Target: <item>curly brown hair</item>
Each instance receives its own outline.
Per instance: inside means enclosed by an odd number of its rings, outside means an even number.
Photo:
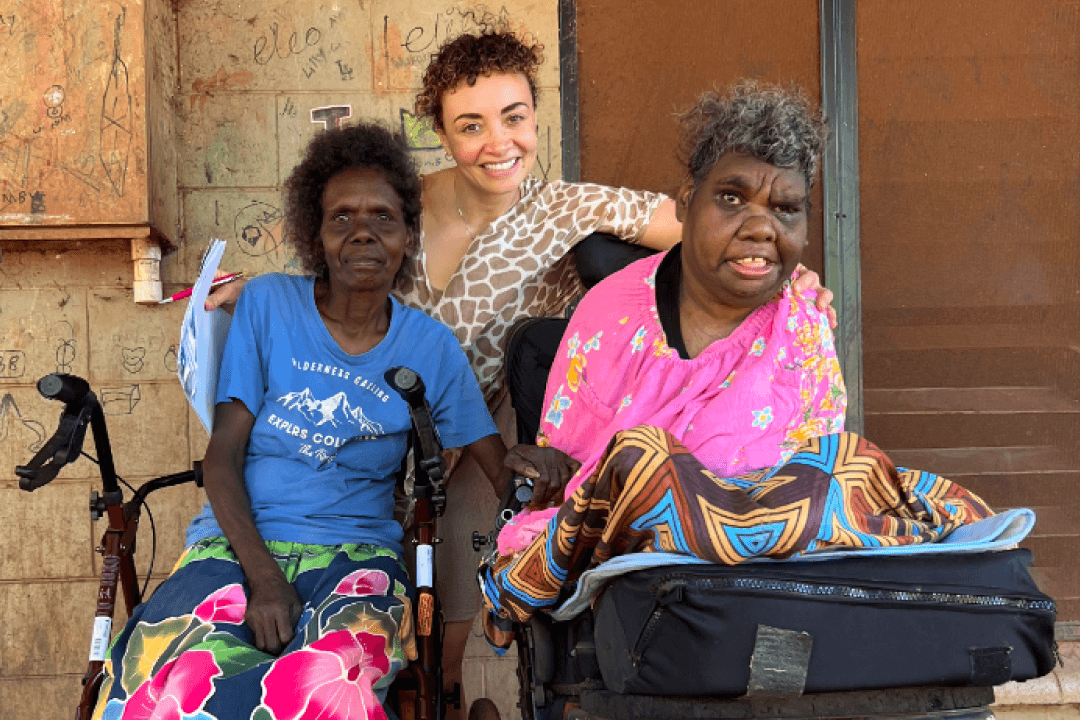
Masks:
[[[292,171],[285,183],[284,239],[292,248],[303,271],[325,279],[328,269],[320,236],[323,214],[322,201],[327,182],[340,172],[356,167],[380,170],[400,198],[406,227],[414,239],[419,237],[421,218],[421,184],[414,161],[402,136],[375,122],[362,122],[356,125],[329,129],[316,135],[307,146],[303,159]],[[403,275],[405,262],[394,278],[395,286]]]
[[[463,34],[441,46],[438,52],[432,56],[423,76],[423,87],[415,99],[415,112],[419,117],[431,117],[437,130],[443,130],[442,109],[442,96],[464,80],[469,86],[474,86],[479,76],[497,73],[522,74],[527,78],[535,109],[537,101],[536,72],[543,59],[543,45],[520,38],[510,30],[485,28],[478,34]]]

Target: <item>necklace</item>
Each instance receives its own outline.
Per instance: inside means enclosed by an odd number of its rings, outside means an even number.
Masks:
[[[455,205],[459,218],[469,234],[470,240],[474,240],[477,234],[472,228],[466,220],[463,212],[461,208],[460,202],[456,187],[456,179],[455,177],[454,195]],[[519,202],[521,195],[520,187],[515,193],[514,198],[509,207],[505,210],[503,214]],[[486,227],[491,223],[486,223],[482,228]]]
[[[470,237],[470,240],[475,239],[476,233],[472,229],[465,219],[456,192],[455,193],[455,204],[458,214]]]

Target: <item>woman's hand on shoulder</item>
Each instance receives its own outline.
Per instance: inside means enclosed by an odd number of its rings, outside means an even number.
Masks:
[[[227,282],[212,289],[204,304],[205,310],[209,312],[220,307],[231,315],[235,309],[235,305],[246,282],[245,278],[239,278],[231,282]],[[224,271],[218,270],[215,274],[215,280],[226,275]]]
[[[830,328],[835,329],[837,325],[837,316],[832,304],[834,293],[821,285],[820,278],[816,272],[800,264],[796,270],[799,274],[794,283],[795,289],[800,292],[817,291],[817,297],[815,305],[818,310],[827,314]]]
[[[541,509],[552,503],[562,504],[564,488],[580,467],[581,463],[565,453],[553,447],[540,447],[532,445],[518,445],[508,451],[504,464],[513,472],[533,480],[534,484],[530,508]]]

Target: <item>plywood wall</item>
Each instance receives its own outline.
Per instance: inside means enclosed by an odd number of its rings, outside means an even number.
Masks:
[[[580,92],[581,180],[674,193],[684,178],[675,158],[676,115],[693,104],[701,93],[746,78],[797,85],[815,102],[820,99],[819,0],[764,0],[751,4],[730,0],[577,0]],[[802,262],[820,271],[822,255],[821,185],[814,190],[809,240]]]
[[[62,220],[79,212],[83,223],[144,222],[148,207],[180,247],[163,264],[167,293],[192,281],[208,238],[219,237],[229,242],[223,265],[256,273],[294,268],[280,241],[280,186],[306,143],[320,128],[318,107],[349,107],[353,117],[377,117],[406,131],[422,168],[437,169],[448,161],[411,116],[412,98],[428,56],[446,39],[474,26],[469,11],[485,11],[479,4],[401,0],[334,2],[158,0],[127,4],[123,29],[145,26],[145,70],[128,65],[129,87],[146,82],[145,103],[132,110],[151,137],[133,143],[123,195],[117,194],[101,160],[100,119],[120,2],[84,0],[75,16],[44,15],[56,2],[25,0],[14,5],[41,16],[31,24],[22,13],[0,7],[0,55],[9,66],[0,83],[0,184],[6,222]],[[124,240],[74,240],[0,241],[0,557],[0,719],[41,720],[71,716],[87,656],[99,558],[93,551],[104,525],[90,523],[86,499],[96,484],[96,467],[83,458],[50,485],[31,494],[19,491],[12,468],[27,461],[55,427],[60,408],[41,399],[33,385],[40,376],[57,370],[85,376],[104,402],[120,474],[135,485],[154,475],[181,471],[203,455],[207,436],[189,411],[176,377],[176,342],[184,304],[144,307],[132,303],[130,248]],[[539,174],[553,178],[560,175],[557,0],[513,0],[486,9],[546,44],[548,60],[541,72]],[[205,499],[197,488],[173,488],[152,499],[158,542],[153,584],[166,575],[181,550],[183,529]],[[512,673],[495,682],[476,666],[465,668],[474,688],[513,697]],[[42,96],[62,76],[64,111],[54,128]],[[46,191],[42,213],[32,212],[33,196],[43,182],[56,180],[65,191]],[[145,518],[138,565],[145,572],[151,551]],[[71,36],[75,21],[90,24],[82,36]],[[143,192],[137,204],[132,190],[140,181]]]
[[[144,3],[109,0],[77,0],[47,2],[18,0],[0,6],[0,123],[0,225],[127,224],[148,222],[145,67]]]
[[[335,114],[381,119],[406,134],[423,171],[438,170],[448,162],[433,133],[413,117],[413,99],[429,57],[445,39],[475,28],[485,12],[544,43],[548,60],[540,70],[538,175],[554,179],[561,175],[557,2],[553,0],[521,0],[494,5],[382,0],[356,3],[322,2],[299,4],[288,0],[230,3],[190,0],[179,7],[180,91],[177,99],[181,151],[178,168],[183,228],[181,251],[166,262],[166,280],[191,280],[209,237],[219,237],[229,242],[223,265],[252,272],[293,270],[290,256],[282,246],[280,186],[300,157],[304,146]]]

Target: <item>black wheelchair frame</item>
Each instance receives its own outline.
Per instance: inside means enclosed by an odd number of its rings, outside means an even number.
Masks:
[[[104,663],[109,645],[118,591],[122,594],[128,615],[142,601],[144,588],[140,588],[134,561],[139,520],[148,495],[160,489],[193,482],[202,487],[202,462],[195,462],[192,470],[151,479],[133,491],[133,497],[126,502],[115,467],[103,408],[86,380],[73,375],[51,374],[38,381],[37,388],[43,397],[64,403],[56,432],[26,465],[15,468],[22,490],[34,491],[54,480],[61,469],[84,454],[82,449],[88,427],[92,430],[103,493],[91,493],[90,510],[93,520],[106,517],[109,521],[97,551],[103,556],[89,660],[75,720],[90,720],[104,677]],[[412,422],[414,530],[418,558],[425,558],[425,566],[412,568],[417,590],[413,621],[416,629],[418,658],[397,675],[386,700],[401,720],[442,720],[447,706],[460,706],[459,692],[444,692],[441,662],[441,623],[434,579],[434,553],[437,519],[445,510],[446,500],[443,484],[445,469],[441,445],[424,394],[423,381],[415,371],[399,367],[387,371],[384,378],[407,402]]]
[[[685,697],[625,695],[609,691],[604,684],[596,657],[597,644],[605,641],[594,636],[591,609],[569,621],[557,622],[544,613],[537,613],[526,623],[510,624],[518,655],[519,705],[523,720],[759,720],[782,718],[814,720],[888,717],[892,720],[989,720],[994,699],[992,687],[922,687],[812,694],[795,697]],[[532,430],[533,438],[519,437],[519,441],[532,442],[540,420],[545,370],[549,369],[558,347],[550,347],[551,339],[565,329],[565,320],[529,318],[511,330],[508,336],[507,369],[509,392],[519,415],[519,426]],[[496,561],[495,538],[500,528],[532,497],[526,482],[519,481],[504,498],[495,520],[495,528],[486,538],[474,533],[474,549],[489,547],[482,560],[488,568]],[[530,366],[527,372],[516,374],[514,363],[521,361]]]

